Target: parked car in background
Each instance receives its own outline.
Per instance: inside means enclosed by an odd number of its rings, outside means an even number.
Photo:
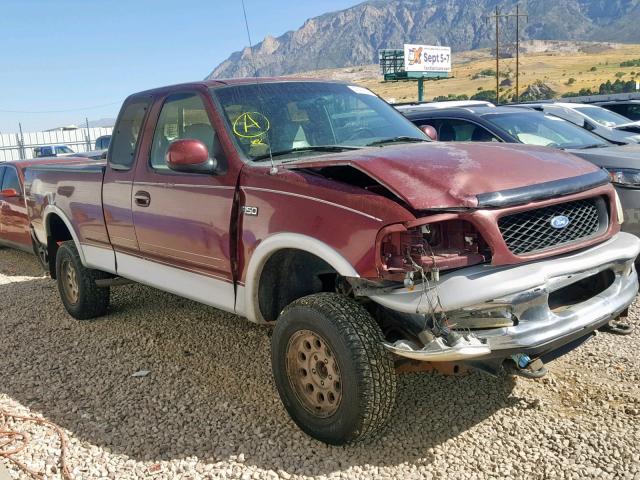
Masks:
[[[46,252],[37,249],[40,245],[33,242],[25,203],[24,190],[24,172],[26,168],[38,165],[49,165],[55,163],[70,163],[87,162],[86,158],[78,159],[65,157],[64,159],[57,158],[22,160],[0,163],[0,246],[13,248],[37,254],[42,261],[46,256]]]
[[[596,102],[593,104],[616,113],[625,117],[632,121],[636,122],[640,121],[640,100],[614,100],[610,101],[606,101]]]
[[[633,261],[640,251],[640,239],[621,231],[622,213],[608,175],[601,169],[563,151],[521,145],[475,144],[448,145],[429,141],[421,131],[368,89],[343,83],[265,78],[200,82],[161,88],[129,96],[120,111],[106,164],[43,166],[27,168],[26,201],[37,241],[48,254],[49,272],[57,280],[61,301],[71,316],[86,320],[108,312],[111,287],[128,278],[266,324],[273,324],[271,359],[275,384],[286,409],[303,431],[324,442],[340,444],[371,436],[386,422],[396,401],[395,362],[461,362],[497,374],[506,362],[521,374],[544,375],[543,363],[579,346],[597,329],[625,311],[639,289]]]
[[[452,101],[428,102],[410,102],[393,104],[393,106],[401,112],[405,109],[420,108],[435,108],[439,109],[461,107],[495,107],[493,103],[487,101],[473,100],[450,100]]]
[[[591,104],[569,103],[553,102],[549,103],[542,102],[536,103],[519,104],[522,106],[560,117],[605,139],[618,144],[640,143],[640,123],[631,120],[619,114],[596,105]]]
[[[81,152],[74,154],[74,157],[82,157],[94,160],[102,160],[106,159],[106,157],[108,150],[106,149],[102,149],[104,150],[94,150],[85,152]]]
[[[94,150],[98,151],[99,150],[104,150],[108,149],[111,138],[111,135],[103,135],[105,136],[101,136],[96,139],[95,144]]]
[[[47,145],[45,146],[38,146],[33,149],[34,158],[49,157],[63,156],[68,155],[72,155],[75,153],[73,149],[65,145]]]
[[[490,108],[485,107],[441,110],[418,108],[404,110],[404,114],[416,125],[421,126],[429,125],[433,127],[439,141],[468,141],[518,143],[558,148],[566,151],[607,169],[615,186],[624,210],[625,220],[621,229],[640,237],[640,144],[618,145],[611,143],[592,133],[558,117],[529,109],[503,106]]]

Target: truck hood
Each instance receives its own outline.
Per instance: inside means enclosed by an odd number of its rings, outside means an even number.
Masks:
[[[540,184],[557,185],[560,181],[598,172],[598,168],[570,154],[557,150],[521,145],[435,142],[431,143],[407,144],[369,148],[332,155],[300,160],[286,165],[287,169],[310,169],[320,172],[331,167],[348,166],[361,171],[394,194],[415,210],[463,208],[473,208],[484,205],[478,196],[486,198],[499,198],[502,191],[521,191]],[[547,198],[559,194],[557,187],[548,190]],[[544,194],[544,189],[534,188],[537,192],[537,198]]]

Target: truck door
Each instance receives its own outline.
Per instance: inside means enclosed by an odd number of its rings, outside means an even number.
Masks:
[[[0,183],[0,232],[3,240],[9,244],[28,248],[31,244],[31,239],[28,226],[29,224],[26,208],[23,190],[17,169],[11,165],[4,166],[4,174]],[[8,193],[13,190],[17,195]]]
[[[134,172],[134,162],[137,151],[142,148],[141,141],[144,124],[151,102],[151,97],[144,95],[130,98],[123,106],[117,122],[108,154],[108,160],[103,183],[103,211],[110,241],[115,251],[138,254],[139,248],[133,224],[132,207],[131,201]]]
[[[233,205],[237,173],[227,172],[216,135],[213,121],[204,103],[212,101],[196,90],[171,94],[160,101],[162,105],[152,136],[152,144],[148,155],[138,157],[133,187],[132,203],[133,219],[141,256],[152,261],[156,268],[158,263],[172,268],[165,270],[157,270],[158,282],[167,282],[174,286],[168,290],[220,307],[233,309],[233,292],[229,228]],[[166,153],[172,141],[186,138],[198,139],[208,147],[210,155],[219,165],[218,174],[204,173],[182,173],[170,170],[166,163]],[[213,302],[194,291],[181,291],[189,288],[190,280],[208,278],[211,282],[208,295],[222,294],[224,298]],[[207,283],[200,280],[198,286]]]

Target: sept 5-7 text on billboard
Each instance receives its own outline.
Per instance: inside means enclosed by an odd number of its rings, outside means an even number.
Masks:
[[[451,47],[405,44],[404,49],[405,71],[410,72],[451,72]]]

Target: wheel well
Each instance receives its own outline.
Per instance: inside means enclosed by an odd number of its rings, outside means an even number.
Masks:
[[[336,279],[338,275],[335,269],[325,261],[313,254],[302,250],[292,249],[283,249],[276,252],[267,260],[260,275],[258,291],[258,305],[263,318],[268,321],[275,321],[283,309],[293,301],[304,296],[325,291],[332,292],[336,290]]]
[[[47,254],[49,266],[49,272],[52,278],[56,279],[56,274],[55,261],[59,243],[73,239],[71,234],[64,221],[57,215],[52,213],[48,216],[47,221],[48,228],[47,229],[48,234],[47,239]]]

